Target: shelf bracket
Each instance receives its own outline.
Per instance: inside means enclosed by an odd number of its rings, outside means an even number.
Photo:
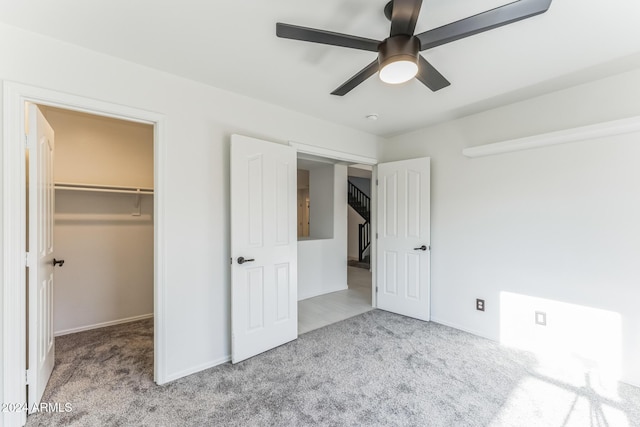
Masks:
[[[136,191],[134,207],[134,211],[132,212],[132,216],[141,216],[141,191],[142,190],[138,189]]]

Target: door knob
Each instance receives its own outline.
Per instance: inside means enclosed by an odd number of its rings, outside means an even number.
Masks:
[[[423,245],[421,246],[413,249],[416,250],[420,250],[425,251],[427,250],[427,246],[425,245]]]
[[[254,259],[246,259],[243,257],[238,257],[237,259],[237,263],[240,264],[244,264],[246,262],[251,262],[256,260]]]
[[[53,266],[60,265],[58,266],[62,267],[65,261],[63,260],[56,260],[54,257],[53,262]]]

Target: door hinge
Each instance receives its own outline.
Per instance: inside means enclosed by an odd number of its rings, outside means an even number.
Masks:
[[[379,184],[379,182],[377,178],[376,180],[376,186],[380,185]]]
[[[27,369],[26,371],[25,369],[25,381],[26,385],[30,385],[32,383],[31,378],[31,370]]]
[[[29,252],[26,252],[25,255],[25,266],[27,267],[31,267],[31,257]]]
[[[375,289],[376,293],[378,293],[378,286],[376,286]]]
[[[233,259],[231,256],[230,261],[230,265],[234,264],[233,263]]]
[[[378,239],[378,234],[376,231],[376,239]]]
[[[33,141],[31,140],[30,139],[28,134],[26,132],[25,134],[25,138],[24,140],[26,149],[27,148],[33,148]]]

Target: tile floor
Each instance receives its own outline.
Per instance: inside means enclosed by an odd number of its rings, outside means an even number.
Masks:
[[[301,334],[360,314],[372,310],[371,301],[371,272],[365,269],[349,266],[347,279],[348,289],[298,301],[298,333]]]

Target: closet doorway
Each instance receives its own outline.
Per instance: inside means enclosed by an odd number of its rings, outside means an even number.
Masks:
[[[136,336],[149,341],[146,364],[150,365],[148,375],[153,376],[154,250],[154,125],[123,120],[43,105],[37,106],[55,134],[53,165],[54,196],[51,201],[54,206],[52,243],[54,248],[55,280],[50,288],[52,302],[48,320],[53,336],[82,345],[83,332],[93,330],[89,339],[106,327],[120,325],[119,334],[126,333],[126,324],[135,325]],[[29,365],[33,364],[33,344],[39,322],[29,301],[37,287],[31,284],[27,268],[27,350]],[[33,196],[27,172],[27,243],[34,209],[30,209],[29,195]],[[30,402],[39,400],[39,396],[29,397]],[[44,391],[38,378],[39,394]],[[30,112],[27,122],[33,119]],[[141,328],[149,329],[140,333]]]

